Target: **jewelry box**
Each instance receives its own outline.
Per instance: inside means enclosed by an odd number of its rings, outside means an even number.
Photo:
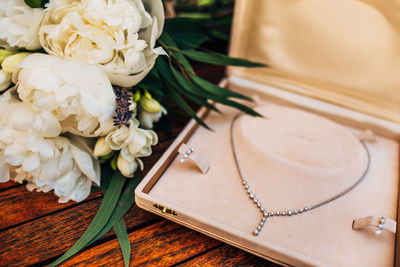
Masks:
[[[390,220],[399,221],[400,105],[400,5],[394,1],[362,0],[236,0],[230,55],[268,64],[268,68],[251,69],[230,67],[221,86],[252,96],[256,101],[258,110],[275,109],[290,110],[289,121],[294,124],[306,113],[316,117],[307,129],[311,140],[303,136],[301,142],[285,142],[286,137],[293,141],[297,133],[290,133],[291,137],[281,136],[270,131],[264,137],[258,130],[268,118],[259,118],[257,124],[249,117],[237,122],[238,156],[242,160],[246,178],[253,187],[259,200],[273,209],[293,208],[334,195],[359,178],[356,162],[363,164],[355,148],[349,146],[338,149],[347,137],[328,131],[320,119],[327,120],[357,137],[372,131],[376,137],[375,142],[366,142],[371,160],[366,178],[348,193],[325,205],[301,215],[269,218],[258,236],[251,234],[261,217],[244,189],[231,152],[229,131],[231,122],[237,111],[221,106],[222,115],[202,109],[198,113],[214,131],[209,131],[199,126],[192,120],[137,187],[135,196],[137,206],[271,261],[287,266],[400,266],[400,235],[385,230],[379,237],[372,226],[354,230],[352,225],[354,220],[371,216],[379,217],[385,215]],[[193,154],[208,163],[209,170],[203,175],[192,162],[181,163],[183,156],[177,152],[183,144],[194,148]],[[279,125],[286,129],[297,129],[292,125]],[[313,143],[314,137],[323,141]]]

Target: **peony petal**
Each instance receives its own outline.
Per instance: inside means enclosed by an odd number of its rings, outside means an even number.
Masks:
[[[123,75],[111,73],[107,73],[110,80],[112,84],[124,87],[129,87],[133,86],[137,84],[147,76],[147,75],[152,69],[154,67],[155,61],[154,62],[141,72],[142,73],[126,76],[128,75]],[[157,55],[154,56],[157,57]]]
[[[81,150],[74,146],[71,146],[71,148],[72,156],[82,172],[83,173],[91,180],[97,184],[99,185],[100,183],[100,178],[96,172],[95,166],[96,164],[93,158],[85,152]]]
[[[11,165],[16,166],[17,166],[23,163],[22,162],[27,152],[25,146],[21,144],[12,144],[5,149],[4,154],[4,160]]]
[[[0,182],[8,182],[10,179],[9,167],[2,154],[0,154]]]
[[[82,177],[78,178],[72,191],[69,197],[73,200],[77,202],[83,201],[85,199],[89,196],[91,189],[92,182],[84,177],[85,176],[80,176]]]
[[[24,171],[29,172],[33,171],[33,170],[38,168],[40,165],[40,160],[39,155],[38,155],[35,153],[30,153],[30,155],[25,156],[25,157],[22,162],[22,164]]]
[[[75,167],[68,172],[57,180],[53,185],[55,194],[58,196],[66,196],[70,195],[74,188],[77,180],[81,175],[81,174],[80,170],[76,167]]]
[[[47,162],[43,164],[41,172],[38,178],[43,181],[47,182],[52,180],[57,177],[59,172],[58,169],[58,164],[57,159],[54,158],[47,161]]]

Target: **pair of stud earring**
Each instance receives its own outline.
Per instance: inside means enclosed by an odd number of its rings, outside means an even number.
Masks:
[[[182,159],[179,161],[182,163],[184,163],[186,159],[188,159],[190,155],[194,152],[194,148],[192,146],[191,148],[187,150],[185,154],[184,154]]]

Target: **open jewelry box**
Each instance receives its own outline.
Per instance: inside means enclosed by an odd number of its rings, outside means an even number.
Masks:
[[[140,207],[217,239],[282,265],[341,266],[400,266],[400,235],[386,231],[380,236],[376,236],[373,229],[352,230],[353,219],[384,215],[398,222],[399,214],[400,68],[400,5],[395,1],[361,0],[236,0],[230,55],[267,63],[269,68],[246,69],[242,68],[228,68],[228,78],[220,83],[228,88],[258,98],[258,110],[266,113],[266,118],[243,117],[238,121],[235,136],[238,154],[247,179],[263,204],[277,210],[299,207],[325,199],[344,189],[358,178],[365,165],[365,155],[345,140],[366,130],[372,130],[376,135],[377,142],[367,144],[371,157],[370,169],[364,180],[349,193],[324,206],[298,216],[269,218],[259,236],[253,236],[252,231],[260,219],[260,214],[245,192],[234,164],[229,137],[232,118],[238,112],[222,106],[223,115],[211,113],[203,109],[198,113],[214,131],[208,131],[191,121],[143,180],[136,189],[136,203]],[[210,170],[202,175],[191,162],[181,164],[177,149],[185,142],[209,162]],[[269,119],[279,124],[280,129],[296,132],[297,121],[303,122],[312,118],[300,135],[264,128]],[[279,119],[279,109],[292,115]],[[336,126],[345,131],[351,134],[335,133]]]

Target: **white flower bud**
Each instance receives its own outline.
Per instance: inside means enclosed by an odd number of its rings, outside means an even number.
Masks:
[[[6,59],[4,58],[8,58],[7,57],[12,55],[16,53],[15,52],[3,49],[0,49],[0,64]]]
[[[9,87],[11,83],[11,79],[12,75],[8,73],[7,73],[0,69],[0,92],[3,91]]]
[[[103,156],[107,155],[113,151],[106,143],[106,138],[104,137],[100,137],[97,141],[94,150],[94,154],[96,157]]]
[[[131,178],[132,176],[133,178],[134,173],[137,169],[138,167],[138,163],[135,161],[129,162],[124,159],[122,155],[123,154],[120,154],[117,161],[117,166],[123,176]]]
[[[142,100],[141,98],[140,103],[143,109],[151,113],[156,113],[160,111],[161,110],[161,106],[159,102],[153,98],[149,97],[151,98],[144,96],[146,97],[142,97]]]
[[[159,121],[163,114],[167,114],[167,110],[163,107],[161,105],[161,110],[153,113],[148,111],[143,108],[140,110],[139,115],[139,119],[142,126],[147,129],[152,129],[154,124],[154,123]]]
[[[1,66],[2,66],[3,71],[8,73],[11,74],[14,72],[17,66],[24,58],[30,54],[31,53],[25,52],[21,52],[23,53],[18,53],[14,55],[9,56],[5,58]]]

